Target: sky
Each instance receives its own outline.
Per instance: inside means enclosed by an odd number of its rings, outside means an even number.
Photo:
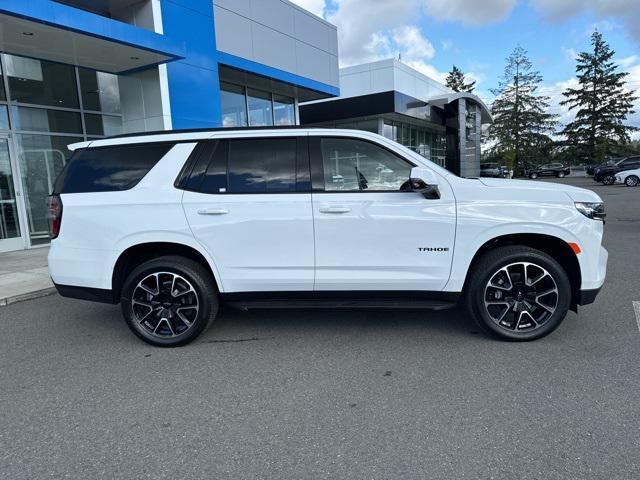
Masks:
[[[382,59],[401,56],[403,62],[442,82],[454,63],[477,82],[475,93],[489,104],[494,97],[490,90],[496,87],[505,65],[505,59],[518,44],[527,50],[535,68],[543,74],[544,82],[540,92],[552,98],[550,111],[558,115],[562,125],[572,120],[574,114],[559,104],[564,88],[577,85],[575,74],[575,57],[578,52],[590,50],[590,34],[597,28],[616,53],[614,58],[624,71],[628,71],[627,88],[640,94],[640,0],[291,0],[337,26],[341,67]],[[640,127],[640,100],[628,124]],[[640,140],[640,132],[635,132],[633,137]]]

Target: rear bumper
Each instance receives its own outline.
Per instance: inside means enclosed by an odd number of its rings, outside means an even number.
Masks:
[[[84,300],[101,303],[114,304],[118,303],[113,294],[112,290],[99,289],[95,288],[64,285],[54,283],[54,285],[60,295],[64,297],[69,298]]]
[[[598,289],[580,290],[579,295],[578,302],[577,300],[578,305],[586,305],[594,303],[598,294],[602,288],[596,288]]]

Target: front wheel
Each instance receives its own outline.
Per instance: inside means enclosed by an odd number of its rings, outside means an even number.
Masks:
[[[612,175],[605,175],[602,179],[602,183],[605,185],[613,185],[615,182],[615,177]]]
[[[528,247],[520,246],[511,246],[496,249],[483,256],[470,274],[470,279],[465,292],[468,310],[478,325],[485,331],[506,340],[517,341],[534,340],[545,336],[555,330],[565,318],[571,303],[571,286],[566,273],[559,263],[545,253]]]
[[[176,256],[164,256],[145,262],[131,272],[124,284],[121,297],[121,305],[124,318],[132,332],[147,343],[161,347],[178,347],[191,342],[205,330],[218,312],[218,297],[211,274],[200,264],[187,258]]]
[[[563,172],[558,172],[557,175],[558,178],[563,178],[565,177],[565,173]]]
[[[633,175],[629,175],[631,176],[626,177],[625,181],[625,185],[632,187],[638,186],[639,182],[640,184],[640,180],[637,176]]]
[[[536,173],[532,173],[529,175],[530,179],[536,179],[538,178],[538,174]]]

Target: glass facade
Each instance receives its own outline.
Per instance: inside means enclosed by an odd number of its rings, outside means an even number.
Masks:
[[[295,100],[290,97],[226,82],[221,82],[221,99],[222,123],[224,127],[263,126],[275,126],[296,125]]]
[[[49,242],[46,198],[52,190],[55,179],[71,155],[66,145],[91,139],[122,133],[122,119],[118,81],[118,76],[51,62],[5,54],[1,54],[0,62],[0,136],[4,133],[8,139],[0,139],[0,240],[28,232],[30,246]],[[14,187],[18,181],[22,184],[25,218],[23,224],[19,224],[19,210]],[[14,163],[10,157],[9,137],[13,143]]]
[[[446,139],[445,132],[443,132],[401,122],[392,121],[385,119],[383,128],[382,135],[403,145],[413,150],[428,159],[439,165],[444,167],[446,162]]]

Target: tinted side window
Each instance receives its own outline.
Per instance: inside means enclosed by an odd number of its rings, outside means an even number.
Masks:
[[[337,138],[322,138],[321,147],[324,171],[325,191],[400,191],[402,185],[409,180],[412,166],[410,163],[383,148],[368,142],[355,139]]]
[[[279,193],[296,191],[296,162],[297,142],[295,138],[290,139],[264,139],[232,140],[228,142],[228,178],[227,193]]]
[[[173,146],[173,144],[161,143],[150,143],[142,145],[130,145],[84,149],[75,152],[69,162],[56,181],[53,193],[78,193],[120,191],[133,188],[157,163]]]

